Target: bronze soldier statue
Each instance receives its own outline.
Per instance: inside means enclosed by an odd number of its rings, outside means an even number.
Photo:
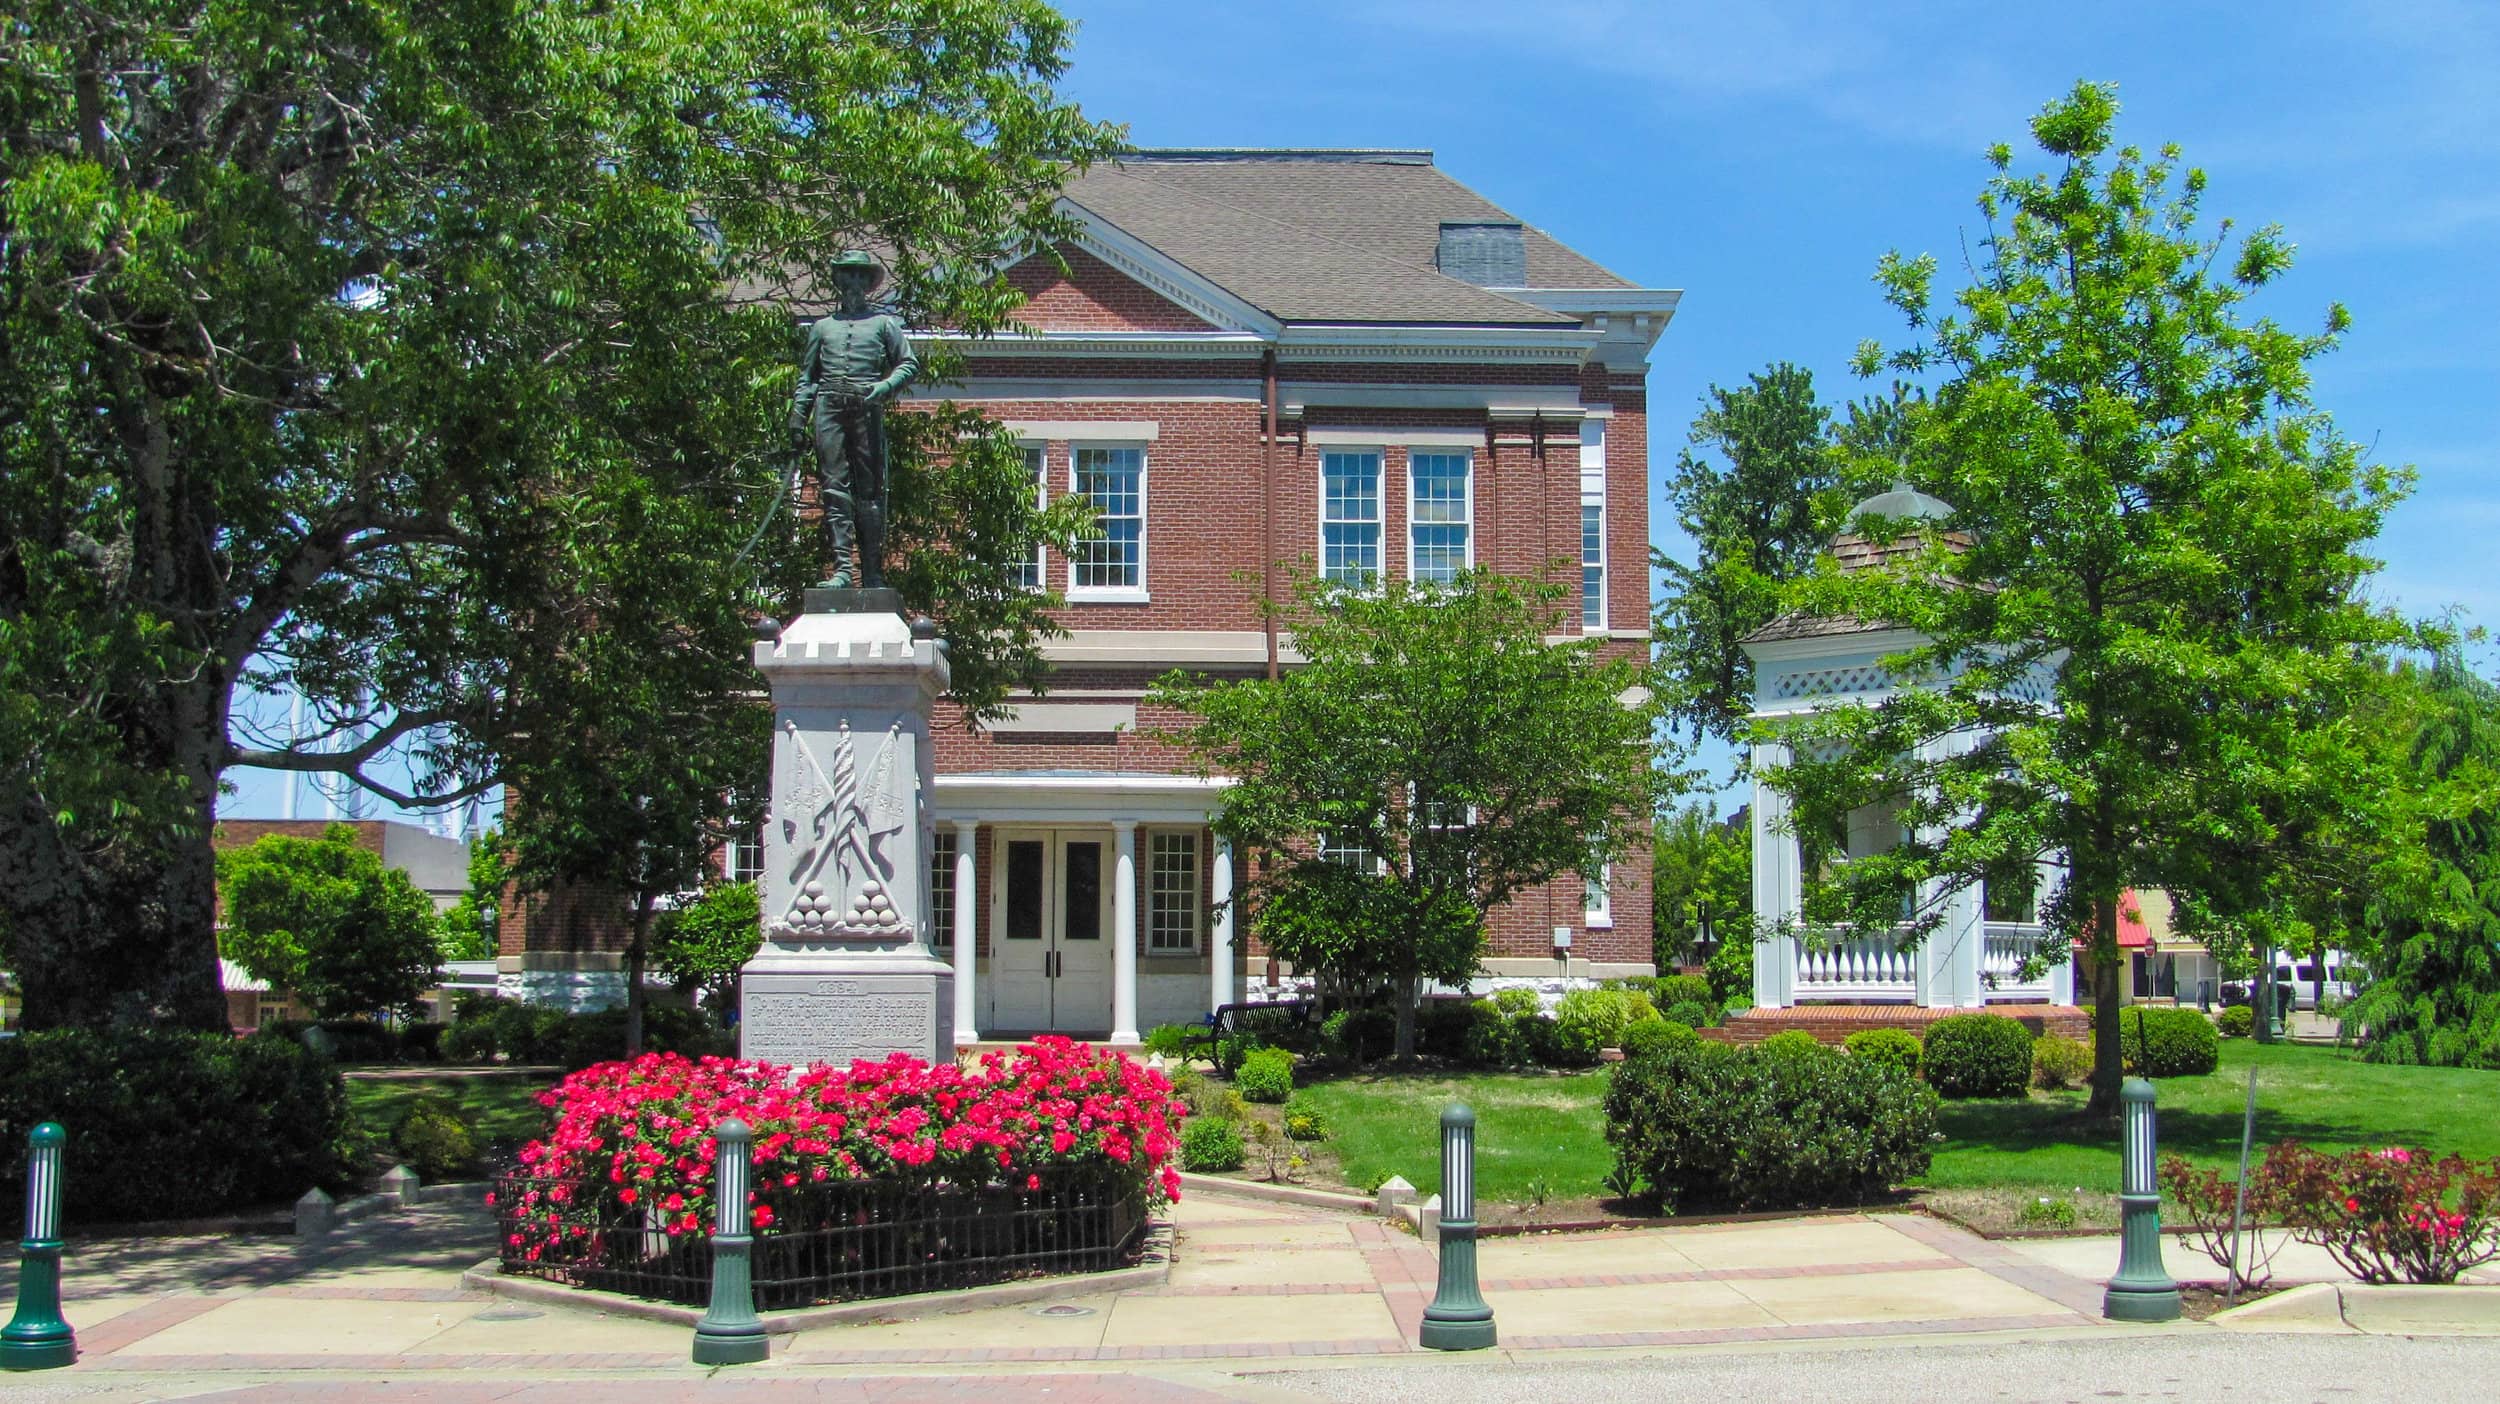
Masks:
[[[897,316],[872,310],[867,299],[883,276],[874,258],[864,251],[850,250],[834,260],[837,310],[811,325],[803,350],[790,425],[794,447],[804,450],[812,439],[832,560],[831,587],[881,588],[887,478],[884,408],[916,375],[920,366]]]

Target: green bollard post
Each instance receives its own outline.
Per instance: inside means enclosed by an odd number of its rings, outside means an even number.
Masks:
[[[1442,1113],[1442,1213],[1438,1229],[1438,1278],[1435,1298],[1425,1309],[1419,1332],[1419,1345],[1436,1350],[1469,1350],[1489,1348],[1497,1343],[1492,1309],[1482,1298],[1478,1284],[1473,1177],[1475,1114],[1464,1103],[1453,1103]]]
[[[747,1199],[751,1168],[751,1129],[735,1118],[722,1123],[715,1131],[714,1183],[717,1205],[716,1230],[712,1238],[713,1256],[712,1283],[706,1311],[696,1326],[692,1347],[692,1362],[707,1365],[759,1363],[769,1356],[766,1328],[754,1307],[751,1271],[751,1214]]]
[[[2107,1283],[2103,1311],[2107,1319],[2137,1322],[2164,1322],[2180,1319],[2183,1304],[2177,1283],[2166,1273],[2161,1254],[2158,1187],[2156,1177],[2155,1088],[2143,1078],[2128,1078],[2122,1086],[2122,1240],[2119,1272]]]
[[[12,1320],[0,1333],[0,1369],[23,1371],[64,1367],[74,1363],[77,1353],[74,1332],[60,1311],[60,1216],[64,1130],[58,1123],[44,1122],[29,1135],[26,1214],[17,1300]]]

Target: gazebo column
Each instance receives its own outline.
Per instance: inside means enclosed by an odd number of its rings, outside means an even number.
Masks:
[[[1108,1042],[1114,1045],[1136,1045],[1142,1041],[1137,1026],[1137,953],[1136,852],[1137,820],[1115,818],[1115,863],[1113,879],[1113,982],[1112,1027]]]
[[[977,954],[975,853],[978,821],[958,820],[952,822],[956,840],[953,861],[952,945],[953,959],[954,1041],[958,1048],[968,1047],[980,1041],[976,1023],[976,978]]]
[[[1764,781],[1764,770],[1788,764],[1791,752],[1785,743],[1765,742],[1753,747],[1751,823],[1754,909],[1758,919],[1781,929],[1754,948],[1754,1002],[1762,1008],[1783,1008],[1794,1004],[1797,939],[1784,928],[1798,917],[1802,898],[1799,846],[1790,825],[1790,798]],[[1755,940],[1754,931],[1727,933],[1722,939]]]
[[[1219,835],[1215,838],[1210,879],[1210,899],[1213,912],[1210,934],[1210,1013],[1234,1001],[1234,909],[1232,901],[1234,882],[1234,851],[1229,840]]]

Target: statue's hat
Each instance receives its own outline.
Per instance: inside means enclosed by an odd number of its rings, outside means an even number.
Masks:
[[[833,260],[832,266],[837,272],[854,269],[866,271],[869,290],[874,290],[882,281],[884,274],[883,270],[875,258],[865,250],[851,249],[843,252]]]

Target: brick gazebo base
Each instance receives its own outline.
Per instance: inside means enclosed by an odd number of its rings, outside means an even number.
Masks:
[[[1898,1028],[1923,1035],[1926,1026],[1946,1016],[1981,1011],[2013,1017],[2037,1035],[2049,1032],[2074,1039],[2089,1039],[2091,1011],[2070,1005],[2002,1003],[1978,1010],[1893,1004],[1801,1005],[1784,1008],[1753,1008],[1731,1017],[1718,1027],[1701,1031],[1704,1038],[1731,1043],[1755,1043],[1789,1030],[1803,1030],[1825,1044],[1839,1044],[1851,1033],[1872,1028]]]

